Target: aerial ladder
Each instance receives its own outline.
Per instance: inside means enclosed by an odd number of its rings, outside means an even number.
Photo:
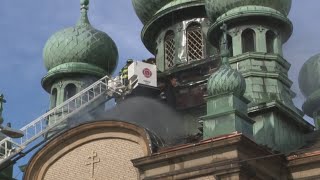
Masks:
[[[24,156],[29,149],[34,149],[34,142],[40,141],[41,138],[44,139],[42,142],[48,141],[47,134],[53,131],[57,132],[58,127],[65,123],[69,118],[83,110],[91,104],[97,101],[106,102],[111,99],[118,96],[122,96],[125,92],[125,87],[118,81],[108,76],[105,76],[88,87],[84,89],[72,97],[56,107],[47,112],[19,130],[25,135],[23,137],[16,139],[11,138],[7,137],[0,141],[0,171],[1,167],[13,164],[12,162]],[[48,122],[50,118],[50,126]]]

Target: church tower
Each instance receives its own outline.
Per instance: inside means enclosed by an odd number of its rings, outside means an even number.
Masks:
[[[210,25],[210,22],[206,14],[204,0],[181,0],[177,1],[165,0],[132,0],[134,8],[137,14],[144,26],[141,33],[142,41],[147,49],[155,56],[158,73],[158,78],[159,86],[166,84],[165,86],[171,86],[173,79],[174,83],[172,90],[175,92],[175,97],[167,96],[167,100],[171,106],[185,114],[185,127],[192,135],[199,131],[197,129],[199,117],[204,116],[206,112],[204,96],[206,93],[206,87],[207,80],[210,75],[209,71],[213,69],[218,61],[213,60],[217,51],[207,40],[207,32]]]
[[[206,40],[206,35],[209,25],[209,21],[205,13],[203,0],[182,0],[178,1],[162,0],[133,0],[134,7],[137,14],[144,25],[141,35],[142,40],[147,49],[156,56],[157,64],[158,69],[162,72],[169,72],[177,69],[178,66],[183,66],[204,60],[214,54],[214,50],[210,44]]]
[[[240,1],[232,0],[206,0],[206,10],[212,24],[208,31],[208,40],[218,49],[222,36],[220,28],[223,23],[228,24],[228,43],[231,56],[229,60],[232,67],[240,72],[245,79],[247,87],[244,96],[251,101],[248,107],[249,116],[255,121],[253,128],[253,134],[256,141],[276,150],[285,151],[299,147],[304,143],[304,133],[311,131],[314,128],[302,118],[303,113],[294,106],[292,98],[296,95],[290,90],[292,83],[288,76],[288,72],[291,64],[283,57],[282,46],[290,37],[293,29],[291,21],[287,17],[291,7],[291,0],[244,0]]]
[[[94,82],[106,75],[111,75],[117,66],[118,56],[118,50],[113,40],[105,33],[96,29],[90,24],[87,13],[89,8],[89,0],[81,0],[81,14],[80,18],[75,26],[61,30],[49,38],[44,48],[43,55],[45,65],[48,71],[46,75],[42,80],[42,86],[50,95],[50,110],[70,98]]]

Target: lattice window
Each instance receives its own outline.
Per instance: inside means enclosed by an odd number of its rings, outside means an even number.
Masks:
[[[171,31],[170,31],[166,34],[165,39],[165,40],[164,44],[165,42],[164,48],[165,46],[165,68],[168,69],[172,67],[173,65],[174,67],[175,50],[176,52],[174,37],[174,33]]]
[[[201,30],[201,26],[197,24],[193,24],[195,25],[192,25],[187,28],[187,49],[188,61],[200,60],[204,58],[204,48],[203,35]]]

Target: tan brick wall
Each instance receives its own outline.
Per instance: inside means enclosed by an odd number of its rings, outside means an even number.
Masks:
[[[50,166],[47,172],[45,173],[44,180],[130,180],[134,180],[138,179],[139,175],[137,169],[133,167],[133,166],[130,160],[136,158],[144,156],[143,150],[141,146],[135,142],[123,139],[105,139],[93,141],[80,146],[64,155]],[[92,166],[85,164],[89,162],[89,156],[93,155],[93,151],[97,153],[95,160],[100,159],[99,163],[95,164],[94,169],[94,175],[92,179]]]
[[[190,179],[193,180],[216,180],[213,175],[208,175],[210,176],[206,176]]]

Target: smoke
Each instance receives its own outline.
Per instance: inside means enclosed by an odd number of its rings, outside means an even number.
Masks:
[[[142,127],[154,133],[158,136],[168,144],[175,144],[180,141],[187,136],[187,132],[183,129],[183,117],[173,109],[164,103],[163,103],[158,100],[139,96],[126,99],[122,101],[114,107],[110,109],[105,109],[105,103],[101,104],[94,108],[94,110],[85,114],[81,113],[81,115],[74,117],[68,121],[69,129],[83,123],[100,120],[117,120],[132,123]]]

